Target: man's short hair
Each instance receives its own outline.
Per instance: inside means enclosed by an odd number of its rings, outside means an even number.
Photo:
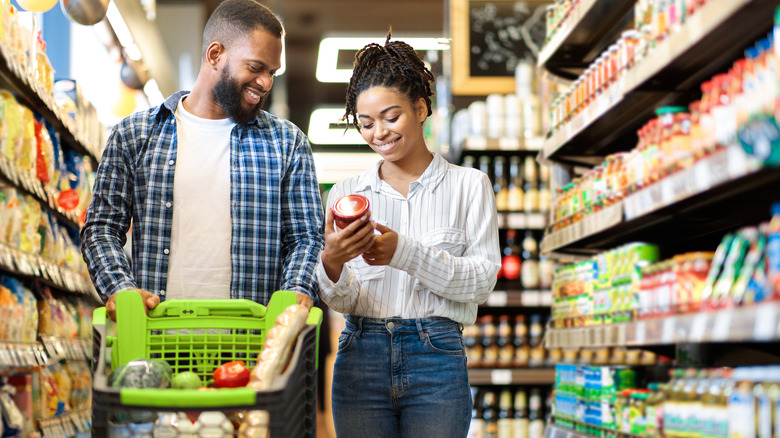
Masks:
[[[285,33],[282,23],[270,9],[254,0],[225,0],[215,9],[206,24],[203,35],[202,56],[205,56],[205,51],[212,42],[219,42],[226,47],[231,47],[237,39],[245,37],[257,29],[261,28],[282,39]]]

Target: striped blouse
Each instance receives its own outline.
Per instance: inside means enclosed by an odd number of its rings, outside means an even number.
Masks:
[[[406,198],[379,178],[378,170],[381,161],[363,174],[339,182],[331,189],[328,199],[328,208],[343,195],[354,193],[369,198],[372,219],[384,224],[399,234],[397,249],[388,266],[370,266],[360,256],[346,263],[335,285],[328,277],[320,260],[318,269],[320,296],[332,309],[341,313],[374,318],[402,317],[407,318],[445,317],[457,322],[472,324],[476,318],[478,304],[485,302],[495,285],[500,264],[500,253],[494,194],[488,177],[480,171],[451,164],[438,154],[434,154],[434,159],[419,179],[411,183]]]

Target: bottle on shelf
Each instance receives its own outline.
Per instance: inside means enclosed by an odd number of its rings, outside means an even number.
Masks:
[[[491,160],[489,156],[483,155],[484,156],[480,156],[478,161],[479,163],[479,170],[486,174],[491,180],[492,182],[492,177],[490,168],[491,166]]]
[[[529,367],[540,367],[544,365],[546,352],[542,344],[543,334],[543,326],[541,320],[541,316],[537,314],[531,315],[531,321],[529,331],[529,344],[530,348],[529,359]]]
[[[539,168],[539,178],[538,201],[538,211],[544,213],[548,212],[551,207],[550,175],[550,170],[548,166],[540,165]]]
[[[476,162],[474,157],[469,155],[463,157],[462,167],[471,168],[477,168]]]
[[[467,359],[467,363],[469,367],[475,367],[479,366],[482,360],[483,350],[480,338],[480,326],[477,324],[472,324],[464,327],[463,335],[464,343]]]
[[[515,316],[514,325],[514,335],[513,339],[514,357],[512,365],[515,367],[527,367],[529,363],[529,357],[528,330],[524,315],[520,314]]]
[[[538,244],[532,230],[526,230],[522,243],[521,264],[521,282],[524,289],[536,289],[540,287],[540,277],[538,255]]]
[[[498,350],[498,358],[496,364],[497,367],[507,368],[511,366],[514,356],[514,346],[512,342],[512,328],[510,325],[510,319],[509,315],[501,315],[498,319],[499,321],[496,342]]]
[[[520,157],[516,156],[511,156],[509,162],[509,176],[508,199],[508,210],[513,211],[522,211],[524,207],[523,178],[520,161]]]
[[[498,430],[498,409],[496,403],[496,396],[494,391],[486,391],[483,398],[483,416],[482,414],[483,422],[483,438],[497,438]]]
[[[482,367],[495,367],[498,361],[498,346],[497,341],[495,319],[493,315],[486,315],[481,318],[482,338],[481,340],[483,349]]]
[[[513,438],[513,424],[512,397],[512,392],[508,389],[503,389],[500,394],[499,399],[498,424],[497,433],[497,438]]]
[[[527,392],[523,389],[517,389],[514,395],[513,410],[513,438],[528,438],[529,423],[527,405]]]
[[[517,237],[517,231],[513,229],[508,229],[506,235],[505,244],[502,250],[501,270],[504,279],[509,280],[517,280],[520,278],[521,270],[521,260],[520,255],[521,251]]]
[[[471,421],[467,437],[470,438],[483,438],[484,423],[482,409],[482,393],[476,388],[472,387],[472,399],[474,400],[472,408]]]
[[[528,438],[543,438],[544,432],[544,424],[543,403],[541,393],[538,388],[533,388],[529,397],[528,432]]]
[[[525,158],[523,175],[525,180],[524,191],[524,211],[529,213],[539,211],[539,200],[538,183],[537,164],[534,158],[530,155]]]
[[[494,159],[494,182],[493,186],[495,194],[496,207],[498,211],[504,211],[509,210],[509,189],[506,177],[504,173],[506,161],[504,157],[499,156]]]

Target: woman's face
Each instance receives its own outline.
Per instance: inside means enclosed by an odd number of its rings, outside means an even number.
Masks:
[[[370,147],[379,154],[387,161],[398,161],[412,156],[423,151],[427,152],[423,137],[422,122],[427,118],[428,112],[425,100],[421,98],[415,103],[411,102],[409,97],[398,92],[393,88],[381,86],[375,86],[359,94],[356,101],[356,107],[361,134]]]

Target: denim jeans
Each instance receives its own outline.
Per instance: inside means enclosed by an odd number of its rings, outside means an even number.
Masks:
[[[340,336],[332,390],[332,405],[337,438],[453,438],[466,437],[470,421],[472,403],[460,324],[445,318],[405,319],[396,318],[376,319],[348,316],[345,329]]]

